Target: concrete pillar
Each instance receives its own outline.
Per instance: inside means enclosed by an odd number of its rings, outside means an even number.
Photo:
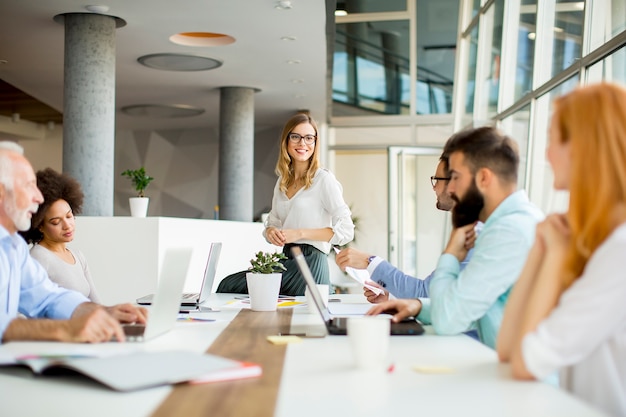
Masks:
[[[220,139],[219,154],[219,218],[223,220],[231,220],[252,222],[253,218],[254,162],[254,89],[245,87],[222,87],[220,93],[220,125],[219,132]]]
[[[55,17],[55,21],[64,23],[65,29],[63,149],[63,171],[77,179],[81,183],[85,196],[82,214],[93,216],[113,216],[114,197],[115,85],[115,29],[125,25],[124,21],[115,17],[91,13],[67,13]]]

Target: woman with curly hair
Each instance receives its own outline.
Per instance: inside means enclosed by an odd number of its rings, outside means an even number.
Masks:
[[[319,156],[319,136],[316,122],[306,113],[298,113],[287,120],[280,137],[279,154],[275,172],[279,177],[274,189],[272,207],[265,225],[264,236],[269,243],[283,247],[283,253],[289,258],[282,262],[287,269],[283,274],[280,293],[286,295],[303,295],[306,287],[304,280],[290,251],[291,246],[300,246],[318,284],[329,284],[328,254],[332,245],[345,245],[354,239],[354,228],[350,210],[343,198],[341,185],[330,171],[320,167]],[[245,271],[228,276],[221,281],[217,292],[247,293]]]
[[[74,179],[67,175],[58,173],[49,167],[36,173],[37,185],[44,197],[44,201],[33,216],[31,222],[31,228],[26,232],[21,233],[27,242],[34,244],[29,253],[47,270],[50,279],[61,286],[81,293],[96,303],[100,302],[95,290],[86,259],[82,253],[75,248],[69,249],[66,245],[74,239],[75,225],[74,215],[81,212],[84,195],[78,182]]]

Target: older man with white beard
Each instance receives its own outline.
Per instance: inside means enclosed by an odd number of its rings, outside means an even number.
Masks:
[[[19,340],[48,340],[70,342],[87,342],[91,343],[109,341],[114,336],[121,341],[126,340],[119,322],[134,322],[145,323],[147,310],[128,304],[105,307],[93,303],[77,292],[62,288],[50,281],[44,268],[30,257],[26,243],[16,232],[30,229],[31,218],[44,198],[37,186],[35,174],[31,165],[23,155],[23,148],[12,142],[0,141],[0,339],[4,342]],[[25,316],[20,318],[18,312]]]

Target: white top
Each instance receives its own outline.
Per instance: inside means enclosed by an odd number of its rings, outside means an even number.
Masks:
[[[522,352],[527,369],[540,380],[556,370],[560,370],[561,386],[574,394],[613,415],[626,416],[626,309],[623,304],[626,297],[626,223],[613,232],[594,253],[588,262],[581,277],[563,293],[556,308],[539,325],[536,331],[525,336],[522,346]]]
[[[343,245],[353,240],[354,236],[354,225],[352,221],[350,209],[343,199],[343,190],[341,185],[330,171],[323,169],[317,169],[311,187],[307,189],[302,188],[290,199],[279,189],[280,177],[276,183],[272,201],[272,208],[265,223],[265,227],[275,227],[281,229],[313,229],[329,227],[333,229],[334,235],[329,242],[314,241],[302,239],[295,243],[310,244],[328,255],[331,245]]]
[[[95,287],[89,271],[88,265],[85,257],[79,250],[75,249],[70,250],[75,260],[75,264],[69,264],[61,259],[51,251],[41,245],[35,244],[30,251],[31,256],[39,262],[46,270],[51,280],[62,287],[74,290],[84,295],[94,302],[100,303],[99,299],[96,293]]]

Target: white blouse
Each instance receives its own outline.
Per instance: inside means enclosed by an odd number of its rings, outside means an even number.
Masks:
[[[334,234],[329,242],[314,241],[303,239],[295,243],[310,244],[328,255],[332,245],[343,245],[353,240],[354,236],[354,225],[352,221],[350,209],[343,199],[343,190],[341,185],[330,171],[323,169],[318,169],[313,179],[312,185],[309,189],[302,188],[290,199],[279,189],[280,177],[275,185],[272,203],[272,208],[265,223],[265,227],[275,227],[281,229],[303,229],[332,228]],[[263,235],[267,238],[264,230]]]
[[[536,378],[540,379],[559,369],[561,387],[615,416],[626,416],[626,223],[615,230],[591,256],[581,276],[562,295],[556,308],[539,324],[536,331],[525,336],[522,345],[522,354],[527,368]]]
[[[62,287],[76,291],[87,297],[92,301],[98,303],[100,302],[95,290],[95,287],[90,274],[86,259],[82,253],[76,249],[72,249],[71,252],[75,260],[75,264],[70,264],[64,261],[48,249],[40,245],[36,244],[30,250],[31,256],[39,262],[47,272],[51,280]]]

